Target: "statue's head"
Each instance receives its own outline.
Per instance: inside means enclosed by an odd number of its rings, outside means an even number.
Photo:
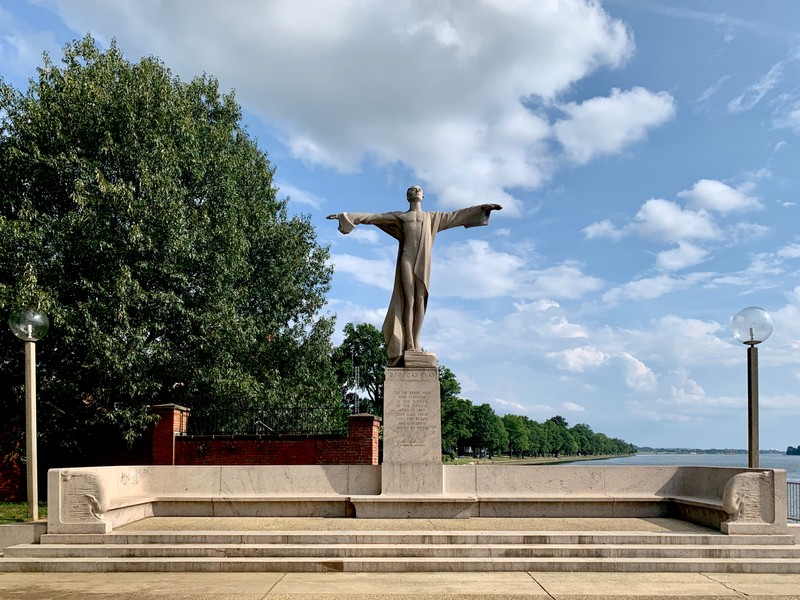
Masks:
[[[407,190],[407,200],[410,202],[415,199],[417,199],[421,202],[424,197],[424,192],[420,186],[414,185]]]

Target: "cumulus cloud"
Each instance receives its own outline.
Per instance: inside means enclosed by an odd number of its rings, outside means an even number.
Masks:
[[[591,346],[584,346],[561,351],[548,353],[548,357],[556,361],[559,368],[573,372],[582,372],[586,370],[598,367],[604,364],[610,358],[606,353]]]
[[[625,370],[625,383],[631,389],[638,392],[653,392],[656,388],[657,382],[657,378],[654,372],[646,365],[641,361],[629,353],[625,352],[619,354],[623,362]]]
[[[435,288],[437,295],[470,298],[485,298],[502,296],[514,293],[519,287],[519,274],[525,263],[523,258],[504,252],[495,250],[487,241],[471,239],[463,243],[453,244],[440,249],[441,253],[433,263],[432,267],[431,286]]]
[[[365,284],[387,290],[391,290],[393,286],[393,279],[386,273],[393,273],[395,268],[395,263],[388,259],[368,259],[348,254],[332,254],[331,260],[337,272],[343,273],[347,273],[353,277],[358,281]]]
[[[576,403],[570,402],[563,402],[560,406],[565,410],[569,412],[585,412],[586,409],[582,406]]]
[[[488,241],[472,239],[465,242],[442,247],[432,266],[432,286],[438,295],[449,297],[478,298],[488,298],[506,296],[523,299],[545,299],[562,298],[577,299],[590,292],[600,289],[604,283],[599,279],[584,274],[579,264],[570,261],[542,269],[531,268],[526,257],[497,250]]]
[[[641,87],[636,87],[627,91],[613,89],[610,96],[592,98],[580,104],[570,103],[560,107],[569,117],[554,124],[555,137],[562,145],[569,159],[578,164],[584,164],[599,155],[618,153],[631,144],[646,139],[648,130],[673,118],[675,114],[675,103],[673,97],[665,92],[654,93]]]
[[[687,200],[690,207],[698,209],[715,211],[723,213],[763,208],[757,198],[748,195],[741,189],[735,189],[722,182],[716,180],[702,179],[695,183],[692,189],[679,192],[678,196]]]
[[[658,253],[656,260],[658,266],[663,269],[670,271],[676,271],[702,263],[708,255],[708,251],[690,243],[681,241],[676,248],[675,248]]]
[[[649,199],[640,209],[635,216],[631,227],[644,237],[667,241],[686,240],[694,239],[707,240],[719,238],[720,232],[709,214],[704,211],[694,211],[682,208],[676,203],[661,199]]]
[[[348,172],[357,171],[365,158],[380,164],[402,163],[429,186],[445,206],[460,206],[467,197],[503,204],[511,213],[520,211],[520,202],[506,190],[535,187],[548,178],[556,166],[549,157],[553,125],[534,108],[553,103],[557,96],[600,67],[619,67],[633,54],[632,36],[622,21],[610,17],[597,2],[566,0],[556,3],[499,2],[435,3],[419,1],[380,3],[363,0],[321,0],[310,4],[294,0],[207,2],[176,0],[165,2],[78,0],[52,0],[64,22],[76,32],[92,31],[107,44],[113,34],[127,54],[159,55],[181,77],[188,78],[203,70],[219,78],[223,88],[234,88],[244,106],[267,124],[298,159]],[[615,152],[645,136],[647,129],[663,121],[672,109],[669,95],[636,88],[566,109],[571,116],[561,127],[563,138],[571,130],[589,131],[604,119],[618,122],[622,113],[630,109],[633,119],[622,123],[621,130],[597,131],[585,147],[566,141],[571,153],[581,160],[600,153]]]
[[[582,231],[587,239],[608,238],[615,240],[619,239],[625,234],[624,230],[618,228],[609,220],[602,220],[604,221],[595,222],[584,228]]]

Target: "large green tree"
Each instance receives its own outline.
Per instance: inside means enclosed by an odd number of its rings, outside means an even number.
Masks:
[[[6,320],[12,307],[31,304],[48,312],[52,321],[51,334],[39,345],[40,433],[43,443],[58,447],[61,461],[77,448],[94,448],[102,439],[134,439],[147,427],[150,404],[172,402],[190,406],[195,424],[209,418],[226,431],[242,430],[283,408],[284,420],[309,413],[307,406],[340,407],[330,356],[331,319],[318,317],[330,280],[327,249],[319,246],[307,217],[290,217],[272,182],[273,167],[241,124],[241,111],[232,94],[221,94],[215,79],[204,76],[182,83],[155,57],[129,63],[114,43],[104,52],[89,37],[66,46],[61,66],[47,56],[26,93],[14,89],[0,78],[0,313]],[[0,408],[6,431],[22,430],[21,349],[8,332],[0,350]]]
[[[333,359],[337,380],[343,394],[359,394],[360,390],[365,390],[367,397],[358,399],[360,412],[369,412],[381,416],[383,412],[383,387],[388,359],[382,332],[369,323],[354,324],[349,322],[344,328],[345,337],[342,344],[334,350]]]

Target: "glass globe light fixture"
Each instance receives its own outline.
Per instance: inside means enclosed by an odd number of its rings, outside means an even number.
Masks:
[[[734,339],[746,345],[753,346],[762,342],[769,338],[773,330],[773,323],[771,315],[766,311],[759,307],[752,306],[743,309],[734,316],[732,322],[731,327]]]
[[[33,308],[25,307],[12,312],[9,319],[9,326],[12,332],[19,338],[24,341],[37,341],[41,339],[48,333],[50,324],[47,315]]]

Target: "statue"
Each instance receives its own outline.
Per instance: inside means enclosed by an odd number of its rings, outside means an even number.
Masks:
[[[413,186],[406,191],[410,209],[405,212],[373,213],[340,213],[328,215],[328,219],[338,220],[340,233],[349,234],[358,224],[369,224],[374,225],[398,240],[399,244],[393,292],[382,330],[387,349],[390,366],[403,366],[403,354],[408,351],[421,352],[419,339],[428,299],[432,245],[436,234],[440,231],[460,226],[471,227],[487,225],[491,211],[503,209],[499,204],[484,204],[450,212],[426,212],[422,210],[423,190],[418,186]]]

